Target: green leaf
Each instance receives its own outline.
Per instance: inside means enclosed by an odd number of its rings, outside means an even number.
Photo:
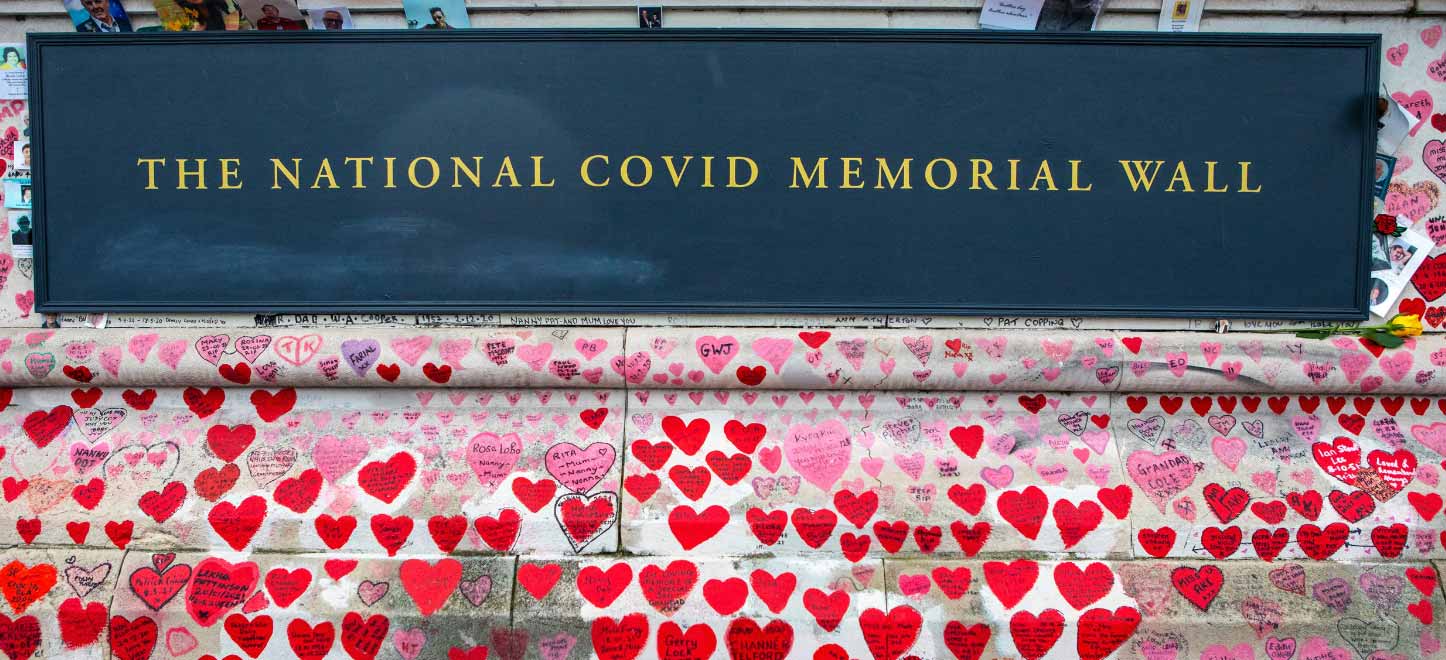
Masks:
[[[1294,333],[1298,338],[1313,339],[1326,339],[1332,335],[1332,331],[1328,330],[1305,330]]]
[[[1387,332],[1377,331],[1371,331],[1365,335],[1367,338],[1385,348],[1396,348],[1401,346],[1405,343],[1403,339]]]

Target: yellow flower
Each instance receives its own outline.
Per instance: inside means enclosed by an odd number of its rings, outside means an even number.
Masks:
[[[1421,335],[1422,331],[1422,325],[1419,315],[1411,314],[1398,314],[1389,321],[1389,332],[1398,337],[1408,337]]]

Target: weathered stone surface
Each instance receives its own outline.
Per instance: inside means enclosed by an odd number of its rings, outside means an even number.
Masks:
[[[447,557],[419,553],[405,559],[374,556],[342,560],[319,555],[253,554],[249,556],[131,551],[122,572],[124,582],[111,606],[111,614],[126,619],[120,629],[155,628],[154,640],[143,634],[111,635],[113,657],[192,657],[208,653],[218,657],[230,654],[255,658],[332,657],[445,658],[452,648],[468,649],[489,644],[489,632],[509,628],[512,578],[515,560],[510,557]]]
[[[1231,660],[1258,658],[1423,658],[1437,654],[1445,628],[1439,618],[1444,603],[1435,572],[1429,563],[1390,564],[1132,561],[1128,562],[997,562],[885,560],[892,622],[920,621],[915,643],[902,645],[901,653],[926,658],[1116,658]]]
[[[6,525],[0,528],[0,543],[72,546],[174,548],[406,554],[443,552],[607,552],[616,548],[623,392],[609,390],[423,391],[193,389],[95,390],[99,397],[54,388],[15,391],[16,415],[7,431]],[[71,521],[94,521],[86,534],[66,527]]]
[[[698,552],[710,555],[796,554],[849,557],[926,554],[957,555],[1032,552],[1071,552],[1097,557],[1127,552],[1131,493],[1124,483],[1109,429],[1109,396],[873,392],[865,393],[712,391],[677,396],[656,392],[632,407],[628,466],[624,484],[624,547],[633,552],[655,554]]]

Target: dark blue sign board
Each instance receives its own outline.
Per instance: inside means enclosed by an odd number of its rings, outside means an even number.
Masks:
[[[523,311],[993,314],[1364,319],[1379,35],[1054,34],[887,30],[459,30],[448,32],[30,35],[38,309],[45,311],[378,311],[405,312]]]

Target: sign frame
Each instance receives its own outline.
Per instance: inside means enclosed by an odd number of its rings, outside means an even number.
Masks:
[[[1360,33],[1202,33],[1110,32],[1052,33],[911,29],[676,29],[654,30],[581,28],[577,29],[470,29],[430,32],[400,29],[347,31],[146,33],[93,35],[73,33],[32,33],[27,35],[33,156],[32,170],[35,259],[34,277],[35,309],[43,313],[104,312],[293,313],[499,313],[806,314],[901,315],[1290,319],[1351,321],[1367,319],[1373,172],[1376,135],[1375,103],[1380,87],[1381,35]],[[1354,305],[1341,307],[1223,306],[1216,308],[1098,304],[1067,308],[1025,302],[989,306],[941,304],[877,304],[859,305],[795,302],[761,303],[717,301],[663,302],[627,302],[551,300],[484,301],[472,300],[404,301],[380,300],[297,303],[283,299],[234,302],[187,300],[151,302],[84,299],[59,300],[53,297],[47,252],[45,125],[38,100],[44,97],[43,63],[48,50],[86,42],[122,45],[306,42],[416,43],[426,39],[459,42],[546,41],[559,39],[596,42],[721,40],[738,41],[990,42],[1018,44],[1107,44],[1115,46],[1152,45],[1326,47],[1364,50],[1367,66],[1362,75],[1360,118],[1369,129],[1364,132],[1359,180],[1359,223]]]

